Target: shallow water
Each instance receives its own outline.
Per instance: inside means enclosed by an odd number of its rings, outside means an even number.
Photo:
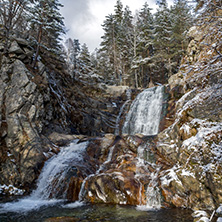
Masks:
[[[53,205],[46,205],[34,210],[14,212],[0,212],[0,222],[44,222],[46,219],[54,217],[67,217],[77,219],[72,221],[78,221],[85,222],[89,221],[106,222],[125,222],[123,221],[132,222],[183,222],[188,222],[193,221],[191,214],[192,212],[188,210],[178,209],[163,209],[157,210],[141,211],[134,207],[130,206],[108,205],[100,204],[96,205],[76,203],[65,203],[60,202]],[[58,221],[66,220],[64,218]]]

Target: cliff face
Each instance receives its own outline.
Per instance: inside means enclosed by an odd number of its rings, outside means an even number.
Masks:
[[[90,79],[90,81],[79,81],[75,80],[65,71],[64,62],[48,52],[42,52],[42,56],[35,69],[31,67],[31,59],[34,52],[30,42],[18,37],[11,36],[11,44],[8,57],[2,54],[4,47],[0,46],[0,149],[0,184],[12,184],[17,187],[23,187],[27,188],[31,186],[37,177],[42,167],[45,160],[59,151],[58,147],[53,143],[63,143],[62,141],[73,139],[73,136],[65,136],[62,138],[58,138],[58,134],[83,134],[91,136],[101,135],[104,132],[114,132],[115,120],[119,110],[118,106],[124,101],[125,89],[114,95],[107,93],[104,86],[100,86],[100,82],[96,79]],[[106,93],[106,97],[101,95]]]
[[[176,102],[174,112],[170,116],[172,125],[158,135],[156,142],[160,162],[166,161],[169,165],[168,169],[161,172],[160,182],[163,193],[167,202],[176,206],[180,207],[203,208],[212,209],[219,205],[222,201],[222,171],[221,167],[222,159],[222,75],[222,54],[222,45],[221,43],[222,35],[220,31],[222,21],[211,18],[206,26],[193,27],[188,34],[191,39],[188,49],[187,56],[183,59],[180,71],[169,79],[169,83],[171,90],[171,101],[168,103]],[[175,95],[179,96],[176,99]]]

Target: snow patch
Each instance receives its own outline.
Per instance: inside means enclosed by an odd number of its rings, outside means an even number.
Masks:
[[[194,174],[191,172],[184,169],[182,169],[181,177],[182,176],[191,176],[191,177],[195,178]]]
[[[8,186],[4,184],[5,185],[1,185],[0,183],[0,194],[4,194],[9,193],[11,195],[23,195],[25,191],[25,190],[20,189],[15,187],[12,185],[8,185]]]
[[[202,217],[208,217],[208,215],[206,211],[198,210],[197,211],[193,211],[195,212],[191,215],[195,218]]]
[[[222,205],[221,205],[217,208],[216,213],[218,214],[222,214]]]
[[[176,168],[174,167],[168,170],[166,170],[167,174],[160,178],[161,179],[161,183],[163,187],[164,185],[169,186],[172,181],[175,181],[182,186],[182,183],[177,176],[176,171],[175,173]]]

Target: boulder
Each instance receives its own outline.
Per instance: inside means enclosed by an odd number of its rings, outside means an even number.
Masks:
[[[13,41],[9,49],[9,53],[12,54],[23,54],[24,52],[18,44],[17,41]]]

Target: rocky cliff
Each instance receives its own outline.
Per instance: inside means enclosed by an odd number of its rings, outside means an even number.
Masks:
[[[102,135],[106,132],[114,132],[116,116],[118,113],[119,107],[126,99],[125,92],[126,88],[121,89],[112,94],[115,90],[111,88],[107,89],[97,78],[93,78],[81,80],[75,80],[66,71],[65,62],[52,53],[42,49],[41,56],[35,69],[31,66],[32,57],[34,53],[33,45],[27,36],[25,41],[24,36],[16,36],[15,34],[10,37],[10,46],[8,55],[3,54],[4,47],[0,43],[0,148],[0,184],[12,184],[17,187],[22,187],[27,189],[32,186],[40,171],[45,160],[59,151],[55,143],[62,145],[65,140],[73,139],[73,136],[65,136],[64,134],[84,134],[90,136]],[[58,134],[63,134],[63,138],[59,138]]]
[[[213,17],[204,25],[193,27],[188,34],[191,40],[188,47],[187,56],[184,57],[181,67],[178,73],[169,79],[171,99],[168,106],[175,104],[174,111],[169,117],[171,121],[171,125],[157,136],[156,141],[156,147],[159,157],[159,161],[167,162],[169,165],[168,169],[161,172],[160,177],[160,185],[162,189],[163,195],[168,203],[178,207],[182,207],[214,209],[222,202],[222,176],[221,172],[222,150],[222,68],[222,54],[221,56],[222,46],[221,41],[222,35],[220,30],[221,24],[221,20],[215,20]]]

